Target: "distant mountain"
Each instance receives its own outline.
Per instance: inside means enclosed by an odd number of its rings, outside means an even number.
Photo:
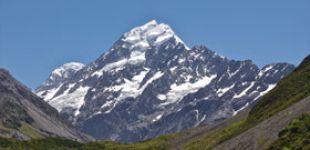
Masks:
[[[54,136],[67,138],[72,140],[87,141],[93,139],[79,132],[72,126],[64,121],[61,117],[56,110],[43,100],[35,95],[27,88],[11,76],[8,71],[0,68],[0,136],[2,137],[15,138],[25,140],[34,138],[38,138]]]
[[[204,123],[212,123],[232,116],[253,103],[276,86],[277,82],[288,74],[294,69],[293,65],[285,63],[276,63],[267,65],[260,69],[250,60],[241,61],[229,59],[214,52],[203,46],[196,46],[189,49],[167,24],[151,21],[143,25],[135,28],[126,33],[105,53],[93,62],[87,65],[65,65],[55,70],[51,75],[35,92],[55,108],[67,119],[79,128],[98,139],[118,140],[127,142],[143,140],[162,134],[170,133],[192,128]]]

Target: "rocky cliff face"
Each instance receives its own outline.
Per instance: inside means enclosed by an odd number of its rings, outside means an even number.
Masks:
[[[105,139],[129,142],[147,139],[162,134],[179,131],[194,127],[206,122],[213,122],[233,116],[241,110],[258,99],[274,87],[278,81],[293,70],[295,66],[285,63],[276,63],[267,65],[260,70],[251,60],[242,61],[232,60],[219,55],[203,46],[196,46],[189,49],[184,43],[173,31],[168,25],[151,21],[144,25],[133,29],[126,33],[105,53],[92,63],[77,69],[71,75],[56,82],[52,82],[53,72],[49,79],[36,90],[37,94],[43,98],[77,127],[99,139]],[[72,69],[68,66],[62,73]]]
[[[87,141],[93,139],[79,132],[75,129],[69,124],[63,120],[56,110],[47,103],[40,98],[35,95],[27,88],[17,81],[4,69],[0,69],[0,136],[4,137],[15,138],[23,140],[27,139],[44,137],[51,136],[56,136],[82,141]]]

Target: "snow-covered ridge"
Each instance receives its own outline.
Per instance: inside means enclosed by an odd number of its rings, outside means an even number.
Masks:
[[[105,71],[110,71],[114,69],[115,70],[119,70],[123,69],[126,64],[133,64],[131,65],[142,63],[144,62],[146,58],[145,57],[145,52],[136,51],[132,51],[130,57],[119,60],[118,61],[107,64],[101,69],[98,71],[94,71],[96,72],[92,73],[92,76],[98,76],[98,77],[102,76],[104,70]]]
[[[71,70],[77,71],[83,68],[85,65],[81,63],[77,62],[68,62],[70,63],[66,63],[62,65],[58,68],[53,71],[52,74],[52,75],[56,75],[60,76],[64,75],[65,78],[67,76],[66,71]]]

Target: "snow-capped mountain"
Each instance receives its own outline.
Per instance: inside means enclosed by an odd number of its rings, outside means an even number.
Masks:
[[[275,86],[278,81],[293,70],[295,66],[284,63],[278,63],[267,65],[260,70],[251,60],[240,61],[232,60],[219,55],[203,46],[196,46],[189,49],[184,43],[173,31],[168,25],[151,21],[143,25],[135,28],[126,33],[105,53],[93,62],[85,66],[80,64],[71,74],[65,75],[66,70],[63,66],[53,71],[49,79],[42,84],[35,92],[47,101],[76,126],[98,139],[105,139],[129,142],[147,139],[162,134],[179,131],[197,126],[203,123],[210,123],[233,116],[239,111],[257,100]],[[53,80],[56,72],[62,72],[59,80]]]

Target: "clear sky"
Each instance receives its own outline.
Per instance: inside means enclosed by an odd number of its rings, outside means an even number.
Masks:
[[[233,59],[250,59],[260,66],[274,62],[286,62],[298,64],[304,56],[310,53],[310,0],[261,0],[257,1],[241,0],[117,0],[10,0],[0,0],[0,67],[6,68],[19,80],[33,89],[46,79],[53,69],[66,62],[75,61],[90,63],[103,53],[125,32],[136,26],[141,25],[153,19],[169,24],[172,28],[190,48],[195,45],[205,45],[220,54]]]

